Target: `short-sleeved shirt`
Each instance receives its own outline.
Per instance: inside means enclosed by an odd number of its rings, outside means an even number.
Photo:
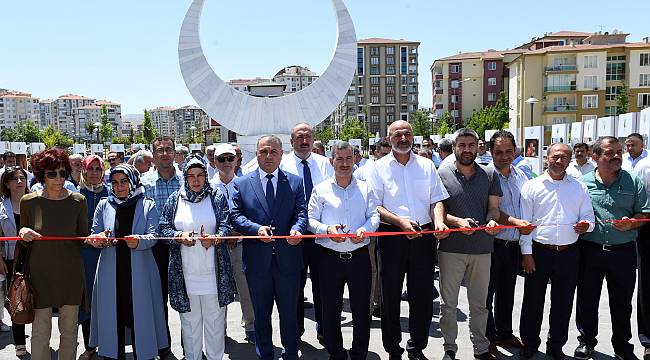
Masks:
[[[601,244],[617,245],[635,241],[637,234],[637,229],[623,232],[616,230],[608,220],[616,220],[626,216],[631,218],[634,214],[650,212],[650,207],[643,182],[636,176],[631,174],[624,170],[620,170],[617,180],[608,187],[595,177],[595,171],[587,174],[579,179],[587,186],[595,215],[595,228],[593,232],[581,235],[581,239]]]
[[[439,169],[440,176],[450,197],[443,201],[446,213],[461,218],[474,218],[481,225],[486,224],[488,208],[489,196],[503,196],[498,175],[494,169],[474,163],[475,173],[469,180],[458,170],[455,163]],[[484,231],[478,231],[471,235],[466,235],[459,232],[450,233],[450,236],[440,241],[439,250],[445,252],[468,254],[484,254],[493,252],[493,237]]]

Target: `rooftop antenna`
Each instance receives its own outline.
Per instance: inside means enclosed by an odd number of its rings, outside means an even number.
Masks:
[[[600,32],[601,34],[604,28],[604,25],[598,25],[597,26],[600,30]]]

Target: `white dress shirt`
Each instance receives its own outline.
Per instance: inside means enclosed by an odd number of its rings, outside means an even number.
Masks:
[[[399,163],[392,152],[379,160],[375,161],[368,177],[368,184],[377,197],[380,205],[396,215],[418,222],[423,225],[432,222],[431,213],[431,205],[448,198],[448,193],[440,178],[433,162],[426,158],[410,153],[410,158],[405,166]]]
[[[332,166],[329,161],[329,159],[321,155],[313,153],[310,153],[309,157],[305,159],[308,163],[311,174],[313,187],[315,187],[326,179],[328,179],[334,175],[334,171]],[[302,163],[302,159],[295,155],[294,151],[284,156],[279,167],[284,171],[296,175],[303,179],[304,166]]]
[[[650,198],[650,158],[646,158],[639,161],[636,165],[633,173],[644,183],[646,192],[648,195],[649,200]]]
[[[213,189],[219,189],[223,193],[227,200],[230,208],[231,210],[233,205],[232,198],[236,190],[235,187],[235,180],[238,176],[234,176],[228,184],[224,184],[220,178],[219,173],[215,174],[215,175],[210,183]],[[265,183],[264,186],[265,188]]]
[[[258,172],[262,184],[262,188],[265,195],[266,195],[266,187],[269,180],[266,176],[269,174],[260,168]],[[275,168],[277,169],[271,174],[273,175],[272,179],[271,179],[274,190],[276,196],[277,198],[277,190],[278,178],[279,168]]]
[[[456,159],[454,154],[453,153],[442,159],[438,167],[439,168],[441,168],[445,166],[452,165]]]
[[[373,168],[375,162],[370,162],[365,165],[354,170],[353,176],[358,180],[365,181],[367,181],[368,175],[372,169],[372,166]]]
[[[579,165],[576,160],[573,160],[569,165],[567,169],[566,170],[567,173],[577,179],[586,174],[591,172],[595,170],[595,166],[592,162],[586,161],[584,165]]]
[[[316,234],[327,234],[327,227],[339,223],[347,227],[338,233],[347,232],[354,234],[361,228],[366,232],[375,232],[379,225],[379,214],[377,210],[377,198],[365,182],[357,180],[353,177],[351,182],[345,189],[337,184],[334,176],[314,188],[308,206],[309,230]],[[369,244],[369,238],[365,238],[361,243],[355,244],[349,239],[344,242],[339,243],[327,238],[319,238],[315,241],[322,246],[340,252],[350,252]]]
[[[553,180],[546,171],[540,176],[530,180],[523,185],[521,192],[521,218],[539,226],[530,235],[520,235],[521,254],[532,254],[532,240],[549,245],[568,245],[577,241],[579,234],[572,228],[576,223],[583,220],[590,222],[587,232],[593,231],[595,218],[591,200],[586,186],[566,173],[562,180]]]
[[[629,153],[629,152],[624,154],[623,157],[622,169],[632,173],[638,163],[638,162],[647,157],[648,157],[648,153],[646,149],[643,149],[642,153],[636,158],[634,160]]]

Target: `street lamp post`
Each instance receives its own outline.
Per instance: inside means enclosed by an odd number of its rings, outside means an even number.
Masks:
[[[531,95],[525,102],[529,104],[530,104],[530,126],[533,126],[533,122],[534,106],[536,104],[540,101]]]
[[[93,124],[96,132],[97,132],[97,143],[100,143],[100,131],[101,123],[99,122],[97,122]]]
[[[437,117],[435,113],[435,112],[432,111],[428,116],[428,117],[431,122],[431,126],[432,134],[433,134],[436,121],[437,121]]]
[[[194,144],[195,140],[195,132],[197,128],[195,127],[197,126],[192,125],[190,128],[190,129],[192,133],[192,141]]]

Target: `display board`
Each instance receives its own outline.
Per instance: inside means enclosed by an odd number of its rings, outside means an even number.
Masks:
[[[485,134],[484,139],[486,142],[489,142],[492,137],[498,130],[485,130]]]
[[[414,136],[414,144],[416,144],[421,145],[423,141],[424,137],[422,136]]]
[[[571,125],[570,130],[570,146],[583,142],[583,123],[581,122],[575,122],[570,124]]]
[[[103,155],[104,151],[104,145],[102,144],[91,144],[91,153],[94,154],[98,154]]]
[[[588,143],[596,139],[596,119],[589,119],[584,121],[582,133],[582,142],[587,143]]]
[[[646,149],[650,148],[648,139],[650,135],[650,108],[646,108],[639,113],[638,128],[637,132],[642,135],[644,140],[644,144]]]
[[[31,154],[34,154],[38,152],[43,151],[46,149],[46,145],[43,143],[38,142],[36,143],[30,143],[30,150]]]
[[[543,171],[543,161],[542,152],[544,144],[543,141],[544,127],[542,126],[524,127],[524,143],[523,154],[525,159],[530,163],[533,170],[536,174],[541,174]]]
[[[74,144],[73,147],[73,152],[76,154],[85,154],[86,152],[86,148],[85,144]]]
[[[569,136],[568,132],[569,128],[567,124],[554,124],[553,126],[552,124],[551,144],[558,143],[563,143],[565,144],[569,142]]]
[[[349,139],[348,143],[352,146],[354,146],[360,149],[362,145],[362,140],[360,139]]]
[[[124,153],[125,151],[125,149],[124,144],[110,144],[110,151],[113,152]]]
[[[597,126],[596,139],[601,137],[608,136],[615,136],[615,130],[616,124],[615,126],[616,116],[609,116],[607,117],[597,118]]]
[[[10,150],[14,153],[18,155],[26,155],[27,153],[27,144],[24,142],[11,142],[10,145]]]

